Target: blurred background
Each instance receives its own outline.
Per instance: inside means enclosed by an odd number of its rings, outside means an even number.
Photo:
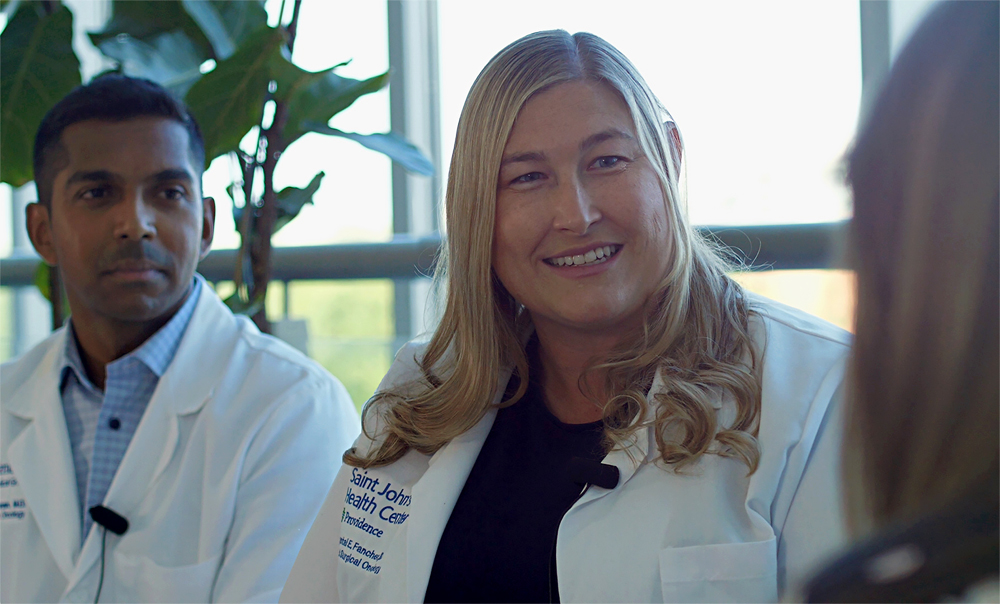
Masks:
[[[328,124],[335,128],[358,133],[395,132],[409,139],[435,165],[432,177],[409,173],[386,157],[343,138],[307,133],[284,153],[274,172],[275,188],[305,187],[319,170],[327,176],[297,219],[274,235],[275,267],[267,298],[267,312],[278,334],[304,350],[343,381],[359,408],[373,392],[400,345],[433,326],[435,304],[426,272],[443,223],[439,210],[459,114],[472,81],[495,52],[522,35],[545,28],[593,32],[620,48],[633,62],[674,117],[685,139],[688,206],[693,222],[736,248],[753,270],[735,274],[749,289],[852,329],[853,280],[838,256],[837,240],[851,214],[850,196],[843,182],[842,158],[894,55],[933,2],[929,0],[700,1],[624,0],[614,3],[585,0],[509,0],[503,3],[462,0],[302,0],[292,62],[310,72],[351,61],[336,73],[361,80],[391,69],[388,87],[359,99]],[[51,331],[50,306],[22,269],[37,260],[24,231],[24,206],[37,198],[33,183],[15,189],[0,184],[0,362],[19,355]],[[235,289],[225,270],[213,270],[240,242],[227,189],[239,167],[226,155],[215,160],[204,175],[205,193],[216,198],[219,210],[214,249],[203,270],[224,298]],[[74,45],[84,81],[114,64],[94,47],[86,34],[104,29],[114,10],[111,0],[65,0],[73,15]],[[288,21],[292,1],[268,0],[264,3],[270,25]],[[0,26],[5,29],[16,2],[6,3]]]

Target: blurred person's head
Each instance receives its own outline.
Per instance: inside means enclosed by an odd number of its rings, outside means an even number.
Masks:
[[[389,424],[393,437],[370,459],[347,458],[350,464],[387,463],[411,446],[428,453],[475,425],[489,407],[504,367],[514,367],[517,376],[527,377],[529,369],[523,343],[527,324],[550,320],[584,335],[612,331],[619,342],[608,357],[596,359],[592,369],[606,373],[603,390],[611,399],[592,396],[604,410],[606,428],[611,437],[623,438],[634,426],[631,420],[647,411],[646,393],[655,371],[670,354],[675,355],[662,375],[669,385],[685,383],[674,390],[695,393],[682,410],[668,400],[657,410],[661,452],[666,463],[684,465],[706,452],[716,438],[726,441],[723,450],[755,469],[759,453],[753,435],[759,414],[759,382],[744,360],[757,367],[746,324],[750,310],[741,289],[725,276],[726,266],[690,226],[679,184],[683,144],[674,123],[631,62],[617,49],[594,34],[555,30],[534,33],[515,41],[492,58],[474,82],[460,116],[446,194],[447,242],[437,271],[446,294],[442,318],[422,361],[433,391],[396,406]],[[707,391],[688,387],[694,369],[710,371],[722,389],[729,390],[737,402],[739,419],[733,426],[719,427]],[[667,417],[682,416],[685,437],[675,442],[666,436]],[[526,380],[506,403],[515,403],[528,387]],[[583,268],[588,281],[567,274]],[[611,260],[596,255],[601,247]],[[627,174],[617,171],[628,162]]]
[[[1000,170],[998,2],[945,2],[922,24],[900,54],[849,158],[849,178],[854,194],[852,249],[858,296],[851,404],[849,411],[844,465],[849,517],[858,534],[935,510],[975,491],[997,498],[1000,393],[998,249]]]
[[[59,268],[76,328],[148,325],[164,322],[183,302],[191,286],[196,266],[210,248],[214,226],[214,201],[202,197],[201,184],[205,153],[199,128],[184,105],[162,87],[150,81],[118,75],[106,75],[73,90],[46,114],[35,138],[34,165],[40,202],[27,206],[27,228],[34,247],[47,263]]]

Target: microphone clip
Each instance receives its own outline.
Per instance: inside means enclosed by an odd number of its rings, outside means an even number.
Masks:
[[[620,479],[620,472],[616,466],[580,457],[571,457],[567,465],[567,472],[570,480],[582,485],[589,484],[609,490],[617,487]]]

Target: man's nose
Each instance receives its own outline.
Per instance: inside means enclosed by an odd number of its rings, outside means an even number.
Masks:
[[[553,227],[579,235],[585,235],[592,225],[602,219],[602,214],[594,198],[578,179],[567,179],[558,185],[555,191]]]
[[[136,191],[126,195],[117,205],[115,216],[115,237],[122,239],[132,239],[136,240],[151,239],[155,236],[155,212],[143,195],[143,191]]]

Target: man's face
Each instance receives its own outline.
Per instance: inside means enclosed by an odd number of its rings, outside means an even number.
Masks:
[[[85,121],[67,127],[60,139],[69,161],[54,177],[50,209],[37,204],[28,208],[28,231],[37,250],[48,263],[58,265],[75,320],[102,319],[121,322],[151,322],[178,309],[190,288],[197,263],[210,249],[214,227],[214,201],[202,198],[200,187],[201,166],[195,165],[190,149],[188,133],[180,123],[166,118],[144,117],[119,122]]]

